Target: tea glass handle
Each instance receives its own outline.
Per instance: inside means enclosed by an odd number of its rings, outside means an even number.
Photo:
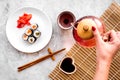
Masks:
[[[78,29],[74,26],[74,23],[70,23],[72,27],[76,30]]]

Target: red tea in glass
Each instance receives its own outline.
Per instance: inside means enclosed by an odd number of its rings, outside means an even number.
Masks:
[[[59,26],[63,29],[68,29],[72,28],[71,23],[73,23],[77,20],[76,19],[73,13],[69,11],[62,11],[64,12],[60,13],[57,19],[57,22]]]

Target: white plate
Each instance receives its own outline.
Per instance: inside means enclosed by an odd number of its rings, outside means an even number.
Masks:
[[[28,53],[32,53],[40,50],[44,48],[48,43],[49,42],[52,35],[52,25],[48,17],[41,11],[35,8],[27,7],[19,9],[11,15],[8,19],[6,27],[6,34],[8,38],[9,41],[13,47],[20,51]],[[37,23],[39,25],[38,29],[41,33],[41,36],[37,39],[35,43],[31,44],[28,43],[22,39],[22,36],[26,29],[29,28],[28,26],[23,28],[19,28],[15,27],[17,26],[17,21],[19,18],[20,15],[21,17],[24,13],[31,14],[32,14],[32,17],[30,21],[32,25],[32,23]]]

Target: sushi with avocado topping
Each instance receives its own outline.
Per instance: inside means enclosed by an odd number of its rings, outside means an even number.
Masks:
[[[32,44],[33,43],[36,41],[36,38],[32,36],[28,37],[28,42]]]
[[[40,31],[36,30],[35,30],[33,34],[33,36],[37,37],[36,38],[40,37],[41,33]]]

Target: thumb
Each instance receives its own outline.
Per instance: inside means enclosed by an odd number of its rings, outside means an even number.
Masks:
[[[94,35],[96,42],[96,44],[101,44],[102,40],[103,41],[99,32],[97,28],[93,26],[92,27],[93,35]]]

